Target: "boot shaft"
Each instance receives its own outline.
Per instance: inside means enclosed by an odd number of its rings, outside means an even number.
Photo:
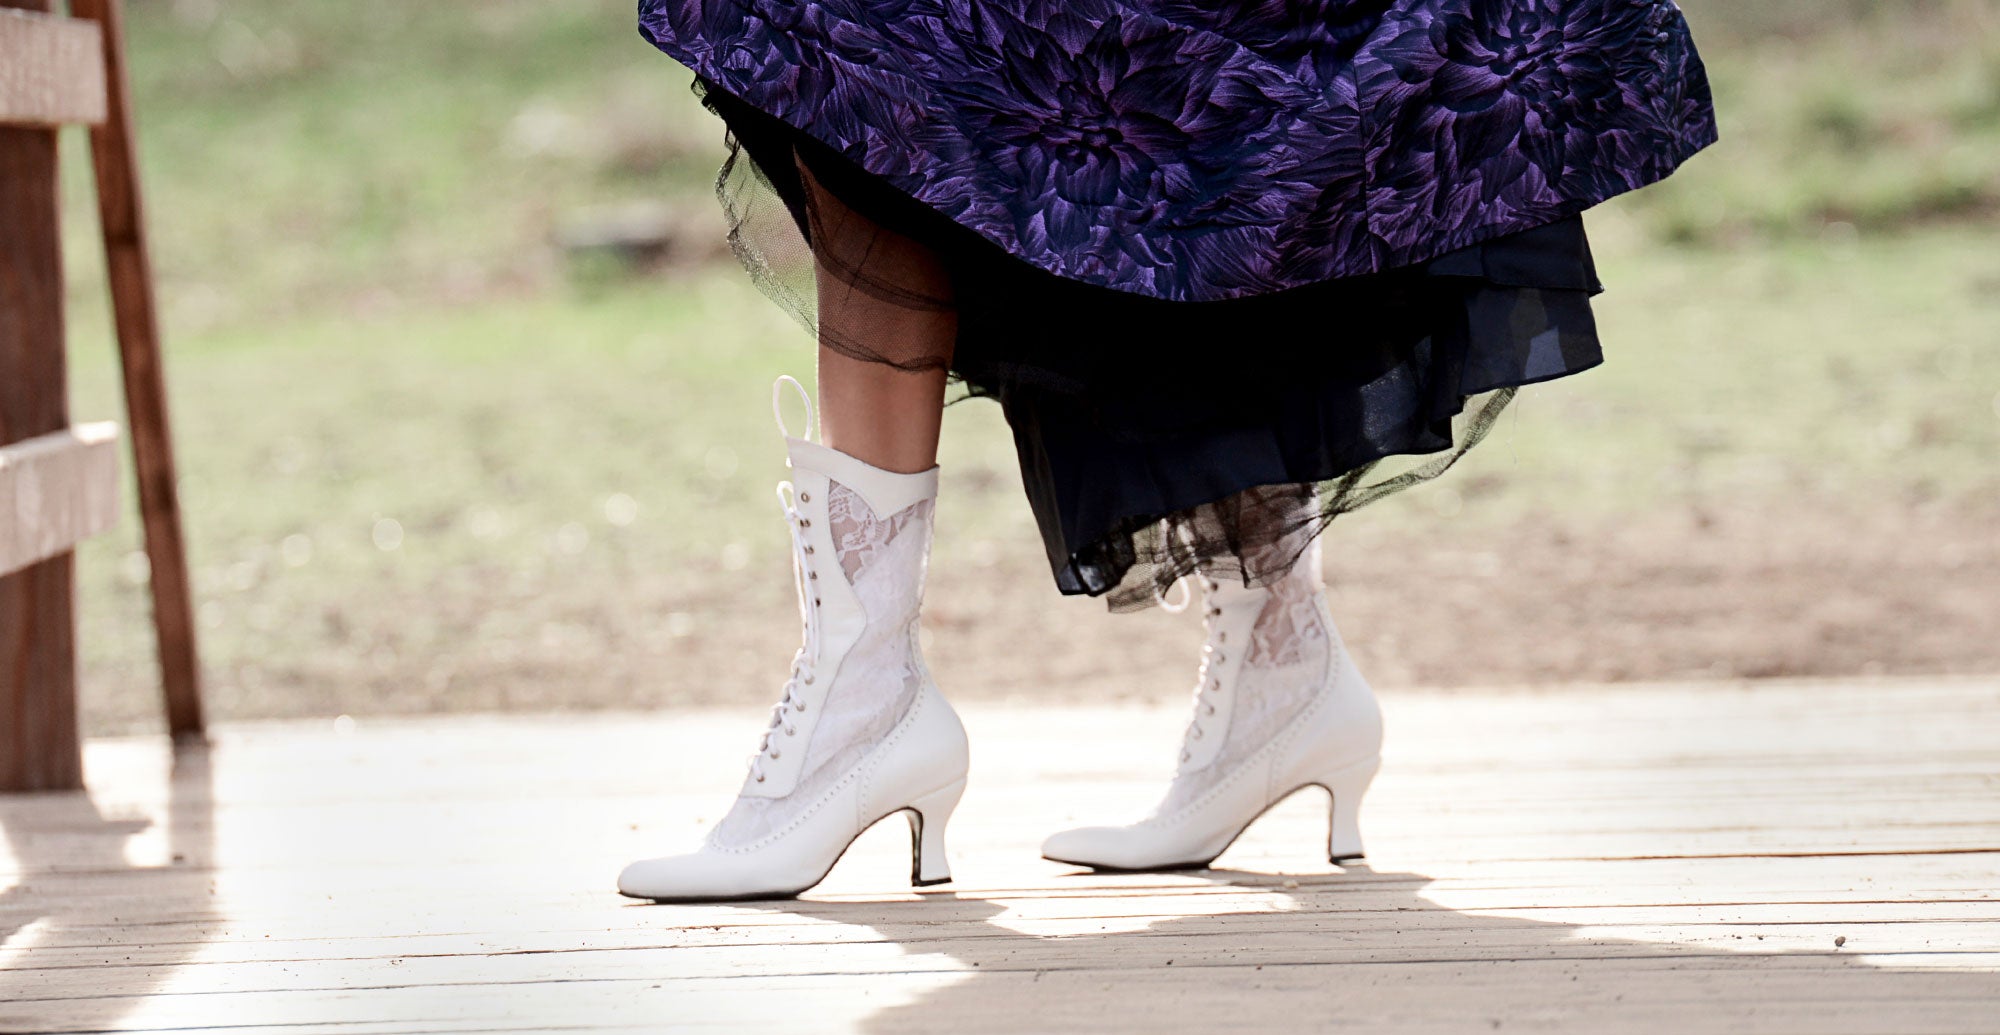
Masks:
[[[1325,599],[1318,540],[1307,545],[1290,570],[1269,585],[1251,587],[1235,582],[1204,579],[1202,597],[1207,628],[1195,717],[1184,740],[1180,771],[1184,774],[1232,764],[1263,745],[1289,717],[1303,711],[1328,684],[1341,649]]]
[[[793,538],[793,557],[804,640],[783,702],[743,795],[753,798],[784,798],[796,793],[819,770],[844,765],[861,747],[895,723],[930,677],[919,652],[917,629],[931,539],[938,469],[912,474],[891,473],[818,443],[787,437],[791,480],[778,488]]]

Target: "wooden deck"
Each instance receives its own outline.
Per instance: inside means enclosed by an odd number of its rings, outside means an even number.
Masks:
[[[952,830],[957,883],[914,895],[906,886],[907,836],[898,818],[868,834],[821,889],[801,902],[707,907],[631,905],[609,891],[619,863],[695,836],[728,800],[759,721],[754,714],[489,718],[224,727],[210,753],[173,760],[158,740],[100,740],[86,754],[92,794],[0,798],[0,1031],[204,1030],[313,1032],[734,1029],[763,1031],[1361,1031],[1986,1032],[2000,1030],[2000,680],[1615,688],[1388,696],[1391,754],[1363,817],[1370,863],[1341,870],[1319,862],[1324,800],[1300,796],[1269,816],[1212,871],[1170,876],[1095,876],[1037,859],[1039,836],[1066,823],[1134,814],[1151,802],[1180,724],[1180,710],[966,708],[975,754],[973,783]]]

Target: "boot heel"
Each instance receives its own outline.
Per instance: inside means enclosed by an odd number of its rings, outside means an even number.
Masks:
[[[946,826],[964,791],[965,779],[960,780],[914,801],[907,809],[912,835],[912,885],[920,887],[951,881],[945,845]]]
[[[1336,864],[1361,858],[1365,855],[1358,820],[1362,798],[1379,769],[1379,756],[1333,772],[1319,782],[1331,795],[1329,843],[1329,860]]]

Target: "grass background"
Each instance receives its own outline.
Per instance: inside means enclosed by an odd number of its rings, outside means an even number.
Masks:
[[[221,718],[447,708],[646,706],[768,698],[795,643],[784,542],[768,487],[783,474],[765,390],[777,372],[809,373],[809,342],[728,261],[710,188],[721,130],[686,91],[687,74],[637,38],[629,0],[135,1],[131,9],[132,62],[213,711]],[[1794,636],[1798,649],[1776,660],[1725,644],[1626,652],[1643,660],[1618,668],[1497,656],[1478,665],[1377,661],[1404,680],[1432,682],[1956,669],[2000,664],[1981,584],[1997,581],[1986,522],[2000,513],[2000,5],[1986,0],[1684,2],[1711,68],[1725,139],[1669,181],[1594,210],[1589,222],[1609,292],[1598,307],[1612,362],[1583,376],[1525,392],[1494,436],[1446,480],[1348,520],[1330,541],[1330,571],[1406,595],[1352,591],[1366,652],[1448,622],[1440,589],[1342,558],[1346,540],[1420,559],[1437,542],[1540,543],[1523,529],[1686,531],[1662,515],[1739,516],[1747,544],[1809,526],[1837,552],[1843,535],[1929,528],[1924,567],[1883,559],[1880,578],[1951,582],[1965,634],[1947,646],[1839,651],[1881,608],[1795,629],[1804,601],[1775,599],[1728,618],[1747,635]],[[972,402],[948,414],[937,586],[926,629],[946,685],[969,694],[1055,694],[1083,679],[1126,694],[1181,675],[1187,623],[1161,614],[1107,619],[1093,601],[1054,599],[995,406]],[[86,720],[94,733],[153,726],[152,658],[136,520],[81,549]],[[120,415],[86,163],[79,136],[67,142],[75,410],[83,420]],[[679,230],[666,262],[632,271],[567,258],[557,239],[571,221],[634,202],[660,209]],[[1747,561],[1704,568],[1712,607],[1770,573],[1751,549]],[[1610,554],[1573,576],[1581,586],[1634,566]],[[1554,598],[1516,601],[1515,623],[1532,626]],[[1665,604],[1628,624],[1687,621]],[[1876,601],[1866,570],[1837,585]]]

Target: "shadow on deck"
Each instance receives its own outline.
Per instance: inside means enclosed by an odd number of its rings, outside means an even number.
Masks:
[[[0,1030],[30,1032],[228,1028],[238,1031],[742,1030],[863,1031],[1569,1030],[1584,1031],[1991,1030],[2000,993],[2000,684],[1944,684],[1787,684],[1390,696],[1392,755],[1365,814],[1371,863],[1337,870],[1313,859],[1325,811],[1304,795],[1274,811],[1213,870],[1171,875],[1093,875],[1037,860],[1033,847],[1048,828],[1143,809],[1180,718],[1171,710],[969,708],[976,781],[952,829],[958,884],[914,894],[895,883],[906,860],[899,819],[866,835],[823,887],[797,902],[695,907],[631,906],[608,891],[619,862],[700,832],[732,791],[746,714],[371,721],[349,735],[318,724],[226,728],[212,753],[172,754],[152,740],[97,741],[89,750],[92,794],[0,798]]]

